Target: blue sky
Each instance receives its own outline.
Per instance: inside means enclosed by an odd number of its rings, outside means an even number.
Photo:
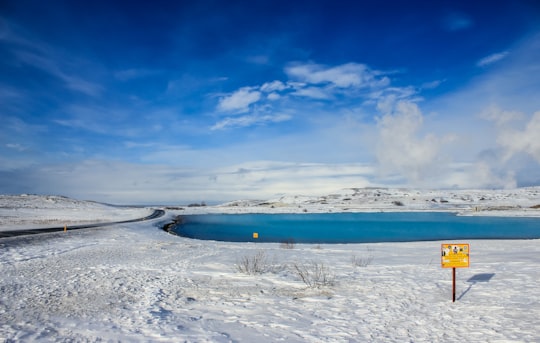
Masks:
[[[32,193],[55,194],[114,203],[182,203],[196,201],[212,202],[246,198],[265,199],[287,194],[326,194],[346,187],[499,188],[540,185],[540,6],[536,1],[125,1],[5,1],[0,6],[0,194]]]

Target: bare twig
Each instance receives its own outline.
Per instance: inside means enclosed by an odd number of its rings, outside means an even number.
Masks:
[[[306,264],[293,264],[293,268],[296,273],[300,278],[308,287],[313,288],[319,288],[323,287],[332,286],[335,284],[335,277],[327,267],[323,263],[313,262]]]

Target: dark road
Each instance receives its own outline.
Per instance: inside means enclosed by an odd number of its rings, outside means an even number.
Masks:
[[[139,222],[154,219],[161,217],[165,214],[165,210],[155,210],[152,214],[146,217],[122,221],[101,223],[67,226],[67,231],[73,230],[91,228],[107,226],[118,224],[126,223]],[[63,231],[64,230],[64,226],[60,227],[41,228],[33,229],[26,229],[0,232],[0,238],[21,236],[25,235],[29,235],[47,233]]]

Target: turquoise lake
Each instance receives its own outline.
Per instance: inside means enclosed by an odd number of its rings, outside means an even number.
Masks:
[[[527,239],[540,238],[540,218],[480,217],[458,216],[452,213],[442,212],[387,212],[383,213],[336,213],[314,214],[224,214],[190,215],[182,216],[183,221],[173,229],[174,233],[184,237],[197,239],[238,242],[278,242],[293,241],[297,243],[354,243],[424,241],[429,240],[494,239]],[[253,239],[253,233],[257,233],[259,238]]]

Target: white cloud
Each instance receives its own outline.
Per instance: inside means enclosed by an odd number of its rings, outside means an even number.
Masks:
[[[498,128],[506,128],[495,135],[495,130],[480,119],[478,115],[488,102],[507,106],[501,99],[529,101],[517,101],[519,105],[534,106],[538,103],[532,95],[538,81],[532,76],[539,63],[530,57],[523,62],[520,57],[534,55],[526,52],[537,51],[539,44],[528,44],[520,49],[513,47],[507,63],[501,68],[490,69],[475,79],[456,97],[445,96],[428,102],[419,97],[419,89],[437,88],[444,80],[438,80],[415,87],[392,87],[388,77],[361,64],[351,63],[335,66],[328,66],[312,63],[299,63],[288,65],[285,69],[288,80],[268,82],[259,87],[250,87],[249,91],[259,91],[261,104],[252,107],[256,111],[266,104],[268,113],[276,112],[283,113],[283,106],[290,106],[291,113],[304,113],[306,108],[317,111],[317,115],[310,116],[311,131],[305,137],[318,137],[315,144],[325,151],[324,158],[328,160],[332,150],[339,151],[340,161],[351,160],[353,145],[357,151],[366,150],[361,157],[364,161],[376,158],[378,175],[364,178],[375,184],[390,183],[413,187],[514,187],[520,169],[501,160],[501,156],[507,161],[516,155],[527,155],[540,160],[540,149],[534,138],[534,133],[540,132],[537,115],[521,126],[515,126],[523,116],[520,112],[500,111],[496,109],[484,111],[482,117],[496,123]],[[357,140],[350,144],[334,144],[322,133],[335,126],[337,121],[345,118],[344,104],[359,108],[365,116],[370,116],[367,111],[374,107],[381,115],[375,126],[363,118],[364,127],[356,133],[355,137],[371,135],[369,142]],[[253,114],[237,118],[228,118],[214,125],[213,130],[236,127],[245,127],[271,121],[270,117]],[[308,151],[309,158],[304,160],[313,160],[313,146],[303,150],[297,147],[303,144],[297,137],[291,137],[288,141],[296,148],[288,151],[289,160],[303,160],[301,152]],[[428,115],[424,117],[418,103],[427,107]],[[313,99],[336,99],[331,102],[309,102]],[[343,130],[334,130],[335,136],[343,136]],[[280,147],[287,146],[283,137],[278,143]]]
[[[278,80],[274,80],[274,81],[265,83],[259,88],[263,92],[272,93],[270,92],[282,91],[286,89],[287,87],[284,83]]]
[[[5,145],[7,148],[15,150],[21,152],[27,150],[28,148],[18,143],[9,143]]]
[[[239,89],[231,94],[220,99],[218,105],[218,110],[225,112],[230,112],[243,113],[249,111],[249,106],[254,103],[261,99],[261,93],[251,87],[244,87]]]
[[[375,103],[377,110],[382,114],[390,114],[395,111],[396,104],[401,100],[406,100],[410,102],[417,99],[411,98],[416,94],[416,90],[412,87],[390,87],[370,93],[370,102]]]
[[[282,97],[277,93],[273,92],[273,93],[268,94],[267,99],[273,101],[278,100]]]
[[[385,115],[378,122],[379,134],[376,153],[379,170],[383,178],[378,181],[383,183],[397,182],[406,187],[443,188],[510,188],[517,186],[514,172],[494,163],[498,158],[486,158],[478,155],[471,161],[467,161],[467,157],[459,156],[459,163],[453,162],[448,153],[462,146],[467,150],[475,151],[475,147],[459,141],[462,137],[447,131],[442,135],[436,135],[432,133],[421,133],[427,130],[424,117],[416,104],[406,100],[398,100],[393,112]],[[460,155],[466,155],[464,150]]]
[[[485,110],[480,114],[480,117],[493,122],[499,127],[502,127],[507,124],[524,119],[524,114],[520,112],[516,111],[506,111],[501,109],[495,105],[491,105]]]
[[[305,88],[299,89],[292,93],[293,95],[306,97],[310,98],[324,100],[333,98],[332,97],[332,93],[330,92],[326,89],[318,87],[309,87]]]
[[[508,51],[504,51],[504,52],[495,53],[485,57],[481,59],[477,62],[477,66],[481,67],[485,67],[501,60],[505,58],[509,53]]]
[[[183,168],[176,166],[153,164],[136,164],[111,161],[87,160],[76,164],[31,166],[26,168],[5,172],[4,175],[14,177],[35,193],[44,194],[60,194],[76,198],[124,204],[161,204],[165,203],[182,204],[198,201],[221,201],[243,199],[267,199],[284,195],[314,195],[325,194],[352,186],[361,187],[370,185],[366,178],[373,173],[372,169],[360,164],[321,164],[254,161],[220,167],[202,168]],[[0,188],[9,193],[13,183],[9,178],[0,178]]]
[[[286,85],[291,88],[297,90],[295,89],[300,89],[305,87],[308,85],[304,82],[292,81],[288,80],[290,81],[287,81]]]
[[[536,111],[532,116],[526,116],[523,112],[503,110],[496,106],[492,105],[481,113],[481,118],[491,121],[495,124],[495,136],[494,140],[497,144],[497,147],[493,147],[493,152],[497,154],[497,159],[490,164],[495,168],[503,168],[509,172],[515,173],[528,166],[535,166],[532,168],[538,168],[540,161],[540,140],[538,139],[540,131],[540,111]],[[522,162],[517,163],[518,159]]]
[[[223,184],[229,184],[240,183],[250,187],[246,191],[250,189],[258,199],[267,199],[277,195],[312,195],[323,194],[350,187],[354,185],[360,187],[371,185],[367,179],[374,173],[373,168],[362,164],[353,164],[291,163],[272,161],[252,161],[236,165],[229,166],[221,169],[216,179]]]
[[[213,130],[218,130],[233,127],[246,127],[256,125],[263,125],[267,123],[274,123],[286,121],[290,120],[292,117],[286,114],[273,114],[271,115],[249,115],[238,117],[232,118],[228,117],[220,121],[210,128]]]
[[[271,112],[289,112],[300,107],[305,108],[310,106],[310,100],[321,100],[340,99],[341,104],[349,102],[355,102],[359,99],[369,96],[368,92],[388,90],[394,93],[405,92],[405,87],[401,91],[397,88],[388,88],[391,80],[380,72],[372,70],[364,64],[350,63],[334,66],[328,66],[312,63],[294,63],[285,67],[285,72],[289,79],[285,81],[277,80],[266,82],[259,86],[243,87],[219,99],[217,106],[218,111],[236,114],[256,111],[262,107]],[[246,117],[236,119],[228,118],[214,126],[214,129],[225,127],[244,127],[244,124],[238,125],[240,123],[258,122],[259,116]],[[405,98],[407,94],[402,95],[396,95],[396,99]]]
[[[425,117],[424,130],[442,136],[448,133],[456,133],[456,140],[450,144],[439,147],[445,156],[451,156],[453,161],[468,163],[472,166],[453,174],[465,187],[476,184],[480,187],[506,187],[513,184],[529,184],[538,182],[538,150],[535,139],[538,135],[539,130],[534,131],[536,117],[532,115],[540,110],[540,80],[537,76],[540,69],[540,61],[537,57],[540,52],[540,34],[536,33],[510,47],[506,51],[511,51],[497,68],[487,68],[465,86],[435,98],[422,102],[422,109],[430,115]],[[477,172],[481,168],[475,163],[480,163],[484,171],[480,176]]]
[[[454,163],[448,164],[441,170],[437,173],[436,178],[432,179],[426,186],[432,188],[463,188],[467,189],[482,188],[506,188],[508,189],[517,187],[516,181],[513,173],[509,172],[505,174],[495,173],[491,165],[485,161],[480,160],[470,163]]]
[[[532,117],[522,130],[511,129],[504,129],[499,134],[497,141],[505,150],[505,155],[504,159],[507,160],[520,153],[524,153],[529,155],[539,163],[540,163],[540,111],[537,111]]]
[[[401,100],[396,103],[393,114],[386,114],[378,120],[379,138],[376,154],[380,169],[383,175],[399,174],[405,176],[406,179],[413,184],[418,184],[431,177],[437,166],[436,162],[439,157],[439,147],[443,140],[429,134],[419,138],[419,132],[423,123],[423,116],[416,104],[405,100]]]
[[[422,84],[420,88],[423,89],[434,89],[438,87],[447,80],[445,79],[443,80],[435,80],[430,82],[426,82]]]
[[[312,63],[302,64],[296,63],[285,68],[286,74],[292,79],[311,84],[330,84],[336,87],[343,88],[354,87],[358,88],[363,87],[368,87],[381,86],[381,80],[385,85],[389,81],[384,78],[377,79],[376,77],[379,73],[372,70],[363,64],[350,63],[332,67]]]

